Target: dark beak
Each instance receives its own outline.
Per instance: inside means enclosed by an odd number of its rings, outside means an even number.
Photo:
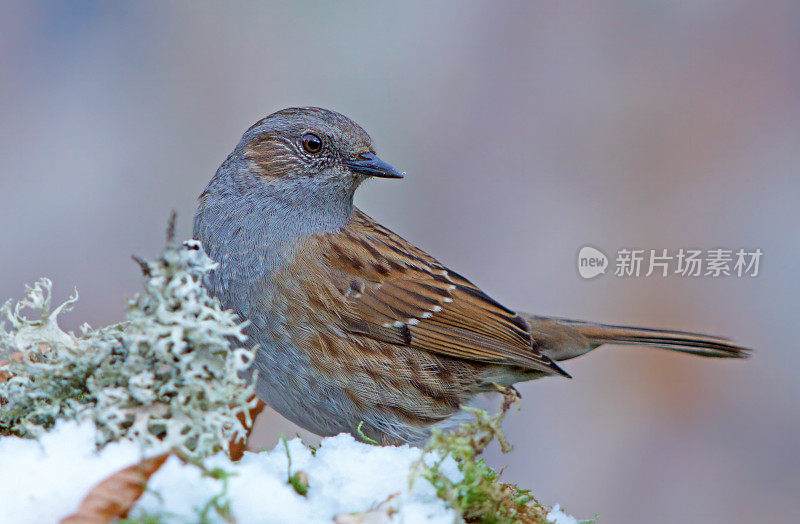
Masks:
[[[373,177],[401,179],[405,175],[372,153],[364,153],[354,160],[349,160],[344,162],[352,171],[361,175]]]

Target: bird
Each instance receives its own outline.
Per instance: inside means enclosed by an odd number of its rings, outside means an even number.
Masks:
[[[516,312],[500,304],[463,276],[377,222],[354,205],[355,190],[367,179],[401,179],[405,175],[379,157],[369,134],[354,121],[336,111],[315,107],[294,107],[272,113],[250,127],[201,193],[194,221],[194,236],[217,266],[202,281],[207,291],[246,322],[247,344],[257,349],[252,367],[257,396],[284,417],[319,436],[330,436],[345,432],[386,445],[423,445],[434,430],[449,431],[463,422],[478,395],[546,376],[571,377],[558,363],[579,356],[606,344],[637,345],[708,357],[745,358],[749,350],[724,338],[688,332],[612,325]]]

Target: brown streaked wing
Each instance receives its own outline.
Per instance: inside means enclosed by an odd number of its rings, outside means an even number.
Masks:
[[[526,323],[515,313],[496,302],[463,277],[447,269],[432,257],[374,221],[357,209],[353,220],[341,232],[318,235],[306,241],[299,252],[307,259],[297,263],[314,265],[313,261],[325,260],[319,270],[306,273],[325,278],[340,292],[347,307],[337,313],[344,330],[389,343],[406,345],[414,348],[452,357],[487,363],[518,366],[551,374],[568,375],[549,359],[535,349]],[[310,290],[316,286],[301,286]]]

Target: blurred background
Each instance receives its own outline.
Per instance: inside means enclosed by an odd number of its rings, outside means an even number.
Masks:
[[[279,5],[185,2],[2,2],[0,19],[0,297],[20,297],[24,283],[49,275],[61,299],[77,286],[82,298],[64,324],[74,330],[85,320],[96,327],[119,320],[141,280],[130,254],[153,256],[160,251],[169,210],[178,210],[180,236],[189,237],[197,195],[249,125],[270,112],[291,105],[320,105],[348,114],[371,133],[383,158],[409,174],[405,180],[368,182],[356,197],[360,207],[482,287],[509,307],[551,315],[724,334],[758,351],[750,361],[719,361],[611,346],[564,365],[574,380],[548,379],[521,385],[522,409],[508,416],[506,428],[516,448],[511,455],[489,454],[488,461],[548,504],[561,503],[571,514],[605,523],[800,522],[800,352],[797,326],[800,307],[800,3],[704,0],[693,2],[486,2],[325,3],[295,2]],[[620,248],[759,248],[764,252],[758,277],[578,277],[576,251],[587,243],[612,255]],[[272,447],[279,433],[294,434],[298,429],[271,412],[259,421],[257,446]]]

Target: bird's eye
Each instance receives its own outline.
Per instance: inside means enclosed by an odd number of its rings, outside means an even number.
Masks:
[[[307,133],[302,136],[302,144],[304,149],[309,153],[315,154],[320,152],[322,149],[323,143],[321,138],[317,135],[313,133]]]

